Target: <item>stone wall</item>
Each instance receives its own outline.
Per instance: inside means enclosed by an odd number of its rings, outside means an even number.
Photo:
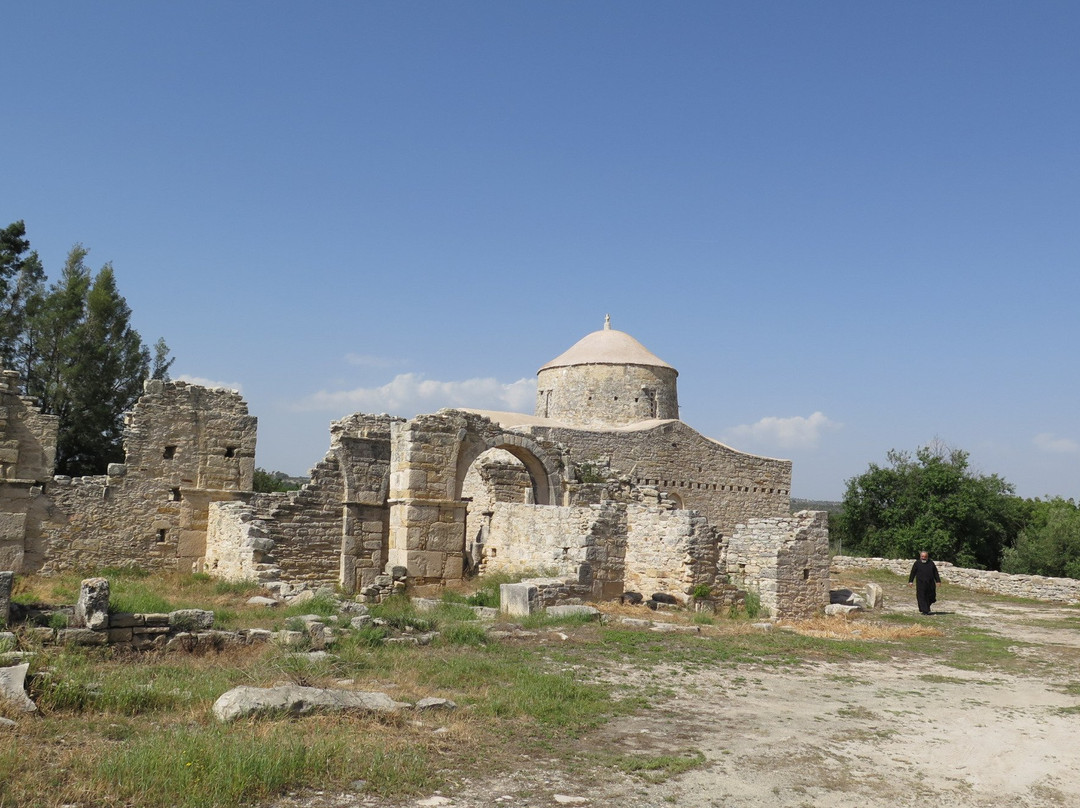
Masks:
[[[1069,603],[1080,603],[1080,580],[1032,575],[1014,575],[998,572],[957,567],[948,562],[934,561],[943,581],[973,590],[1008,596]],[[838,573],[851,570],[886,569],[906,579],[910,573],[914,559],[902,559],[864,558],[845,556],[835,556],[832,560],[832,569]]]
[[[280,579],[281,570],[273,560],[274,541],[270,536],[265,522],[256,517],[254,508],[250,503],[236,502],[219,502],[210,504],[209,511],[204,571],[215,577],[231,581],[271,581]]]
[[[58,418],[51,415],[42,415],[32,399],[19,395],[19,381],[17,372],[0,368],[0,482],[44,482],[52,477],[55,458]]]
[[[26,541],[40,541],[40,524],[47,514],[48,505],[44,492],[52,476],[59,419],[50,415],[42,415],[31,399],[19,395],[17,372],[0,368],[0,569],[20,571],[26,567]]]
[[[536,415],[580,427],[615,427],[650,419],[677,419],[679,413],[675,369],[657,366],[591,364],[553,367],[539,370]]]
[[[444,410],[432,415],[422,415],[407,422],[391,424],[391,442],[389,542],[389,565],[407,568],[410,579],[417,582],[432,583],[461,579],[468,565],[466,554],[466,527],[467,505],[461,498],[468,472],[478,458],[491,449],[504,449],[522,463],[529,475],[532,501],[547,505],[561,483],[557,466],[562,457],[554,447],[516,433],[504,430],[483,415],[456,410]]]
[[[212,491],[251,491],[254,471],[257,419],[248,414],[247,406],[239,394],[231,390],[213,389],[185,383],[151,380],[146,382],[144,392],[131,412],[126,415],[124,442],[127,473],[134,478],[159,480],[171,488],[188,488]]]
[[[57,429],[56,418],[41,415],[28,399],[16,395],[16,377],[4,371],[0,385],[0,566],[30,572],[136,565],[150,569],[191,571],[202,564],[209,503],[240,498],[251,488],[254,465],[256,419],[248,415],[246,405],[237,393],[174,382],[149,381],[133,411],[125,416],[125,464],[110,464],[108,474],[81,478],[52,477]]]
[[[603,431],[591,431],[536,425],[519,427],[515,430],[567,447],[567,458],[574,463],[587,462],[615,470],[636,486],[656,488],[676,500],[681,507],[700,511],[723,535],[730,535],[737,524],[751,518],[786,515],[789,510],[791,462],[746,454],[704,437],[681,421],[666,421],[633,428]]]
[[[737,527],[728,544],[726,560],[727,571],[735,585],[744,590],[759,592],[762,607],[769,610],[770,615],[779,619],[797,619],[811,617],[820,613],[829,600],[828,522],[826,512],[801,511],[791,516],[753,519]]]
[[[208,389],[182,382],[147,381],[144,394],[125,419],[125,464],[111,464],[107,475],[73,478],[57,476],[48,487],[40,522],[26,532],[22,570],[26,572],[92,569],[108,566],[137,566],[151,570],[198,571],[205,555],[209,506],[212,502],[240,500],[250,496],[254,465],[256,421],[239,395],[233,391]]]
[[[687,602],[696,584],[713,588],[716,584],[719,538],[705,517],[692,511],[629,504],[627,508],[627,535],[625,559],[625,589],[641,593],[646,597],[658,592],[672,594],[683,603]]]
[[[494,503],[480,572],[487,574],[498,572],[510,574],[530,573],[577,579],[582,567],[591,564],[599,568],[601,555],[606,560],[611,552],[611,537],[604,534],[602,517],[604,506],[567,507],[563,506],[532,506],[515,503]],[[591,580],[593,576],[590,568],[584,574]]]

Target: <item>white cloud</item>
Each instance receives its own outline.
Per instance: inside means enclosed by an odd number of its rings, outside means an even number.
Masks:
[[[1068,454],[1080,452],[1080,443],[1071,439],[1057,436],[1052,433],[1039,433],[1034,437],[1033,442],[1039,449],[1047,453]]]
[[[242,385],[237,382],[224,382],[216,381],[201,377],[184,374],[176,378],[176,381],[180,381],[213,389],[225,389],[237,392],[242,394]]]
[[[740,439],[754,441],[764,445],[775,446],[783,448],[812,448],[816,447],[823,432],[838,429],[843,425],[831,420],[819,411],[808,417],[797,416],[786,418],[766,417],[753,424],[737,426],[727,431],[726,435],[734,444]]]
[[[384,412],[410,417],[418,413],[435,411],[445,407],[455,407],[524,412],[531,412],[535,403],[536,379],[523,379],[510,383],[503,383],[493,378],[476,378],[458,381],[429,380],[416,373],[398,374],[391,382],[378,387],[339,391],[321,391],[305,398],[296,404],[296,410],[318,410],[342,413],[361,412],[375,413]]]
[[[346,363],[355,366],[365,367],[384,368],[404,364],[401,360],[385,357],[363,354],[350,353],[345,355],[344,359]]]

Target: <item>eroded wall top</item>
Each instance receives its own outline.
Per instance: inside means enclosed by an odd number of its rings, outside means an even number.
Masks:
[[[182,382],[151,381],[146,382],[144,394],[126,417],[125,430],[126,463],[129,473],[164,480],[176,486],[210,490],[251,491],[255,459],[257,419],[248,414],[247,405],[239,394],[230,390],[207,388]]]

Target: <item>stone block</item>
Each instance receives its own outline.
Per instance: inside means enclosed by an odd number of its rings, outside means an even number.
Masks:
[[[94,646],[107,645],[109,638],[108,630],[94,630],[87,628],[69,628],[59,630],[56,635],[56,644],[63,645]]]
[[[866,603],[869,608],[874,609],[880,609],[883,605],[883,590],[880,585],[873,583],[868,583],[866,587]]]
[[[14,573],[10,571],[4,571],[0,573],[0,628],[4,628],[9,624],[10,618],[10,605],[13,586]]]
[[[503,614],[512,617],[527,617],[539,609],[539,594],[537,586],[525,583],[500,584],[500,609]]]
[[[73,623],[74,628],[87,628],[93,630],[103,630],[109,628],[109,616],[108,612],[110,591],[108,580],[102,577],[84,579],[81,584],[79,598],[76,604]]]
[[[16,542],[21,545],[25,536],[25,529],[26,515],[21,513],[0,512],[0,542]]]
[[[179,537],[176,551],[178,556],[186,558],[195,558],[203,556],[205,552],[206,536],[204,532],[192,530],[183,530],[179,532]]]
[[[109,644],[113,644],[130,643],[133,636],[133,632],[131,627],[118,628],[110,627],[107,632]]]
[[[448,555],[445,559],[443,570],[443,577],[447,580],[456,580],[462,578],[464,573],[464,561],[462,555]]]
[[[191,631],[203,631],[208,630],[212,627],[214,619],[214,612],[197,609],[182,609],[169,613],[169,627],[176,630]]]
[[[36,712],[37,708],[33,701],[27,696],[25,689],[25,680],[29,667],[28,663],[4,667],[0,667],[0,699],[5,700],[15,708],[23,712]]]
[[[110,615],[109,628],[128,628],[145,625],[143,616],[130,613],[115,613]]]

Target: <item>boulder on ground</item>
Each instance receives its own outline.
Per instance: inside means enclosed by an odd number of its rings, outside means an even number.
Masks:
[[[33,701],[28,697],[25,691],[25,680],[29,667],[28,662],[22,664],[0,668],[0,700],[4,700],[12,704],[15,708],[24,712],[35,712],[37,708]]]
[[[218,720],[226,722],[252,716],[277,716],[281,715],[302,716],[316,713],[340,712],[394,713],[411,705],[395,701],[385,693],[315,688],[292,685],[283,685],[278,687],[266,688],[242,686],[231,689],[218,698],[213,707],[213,713]]]

